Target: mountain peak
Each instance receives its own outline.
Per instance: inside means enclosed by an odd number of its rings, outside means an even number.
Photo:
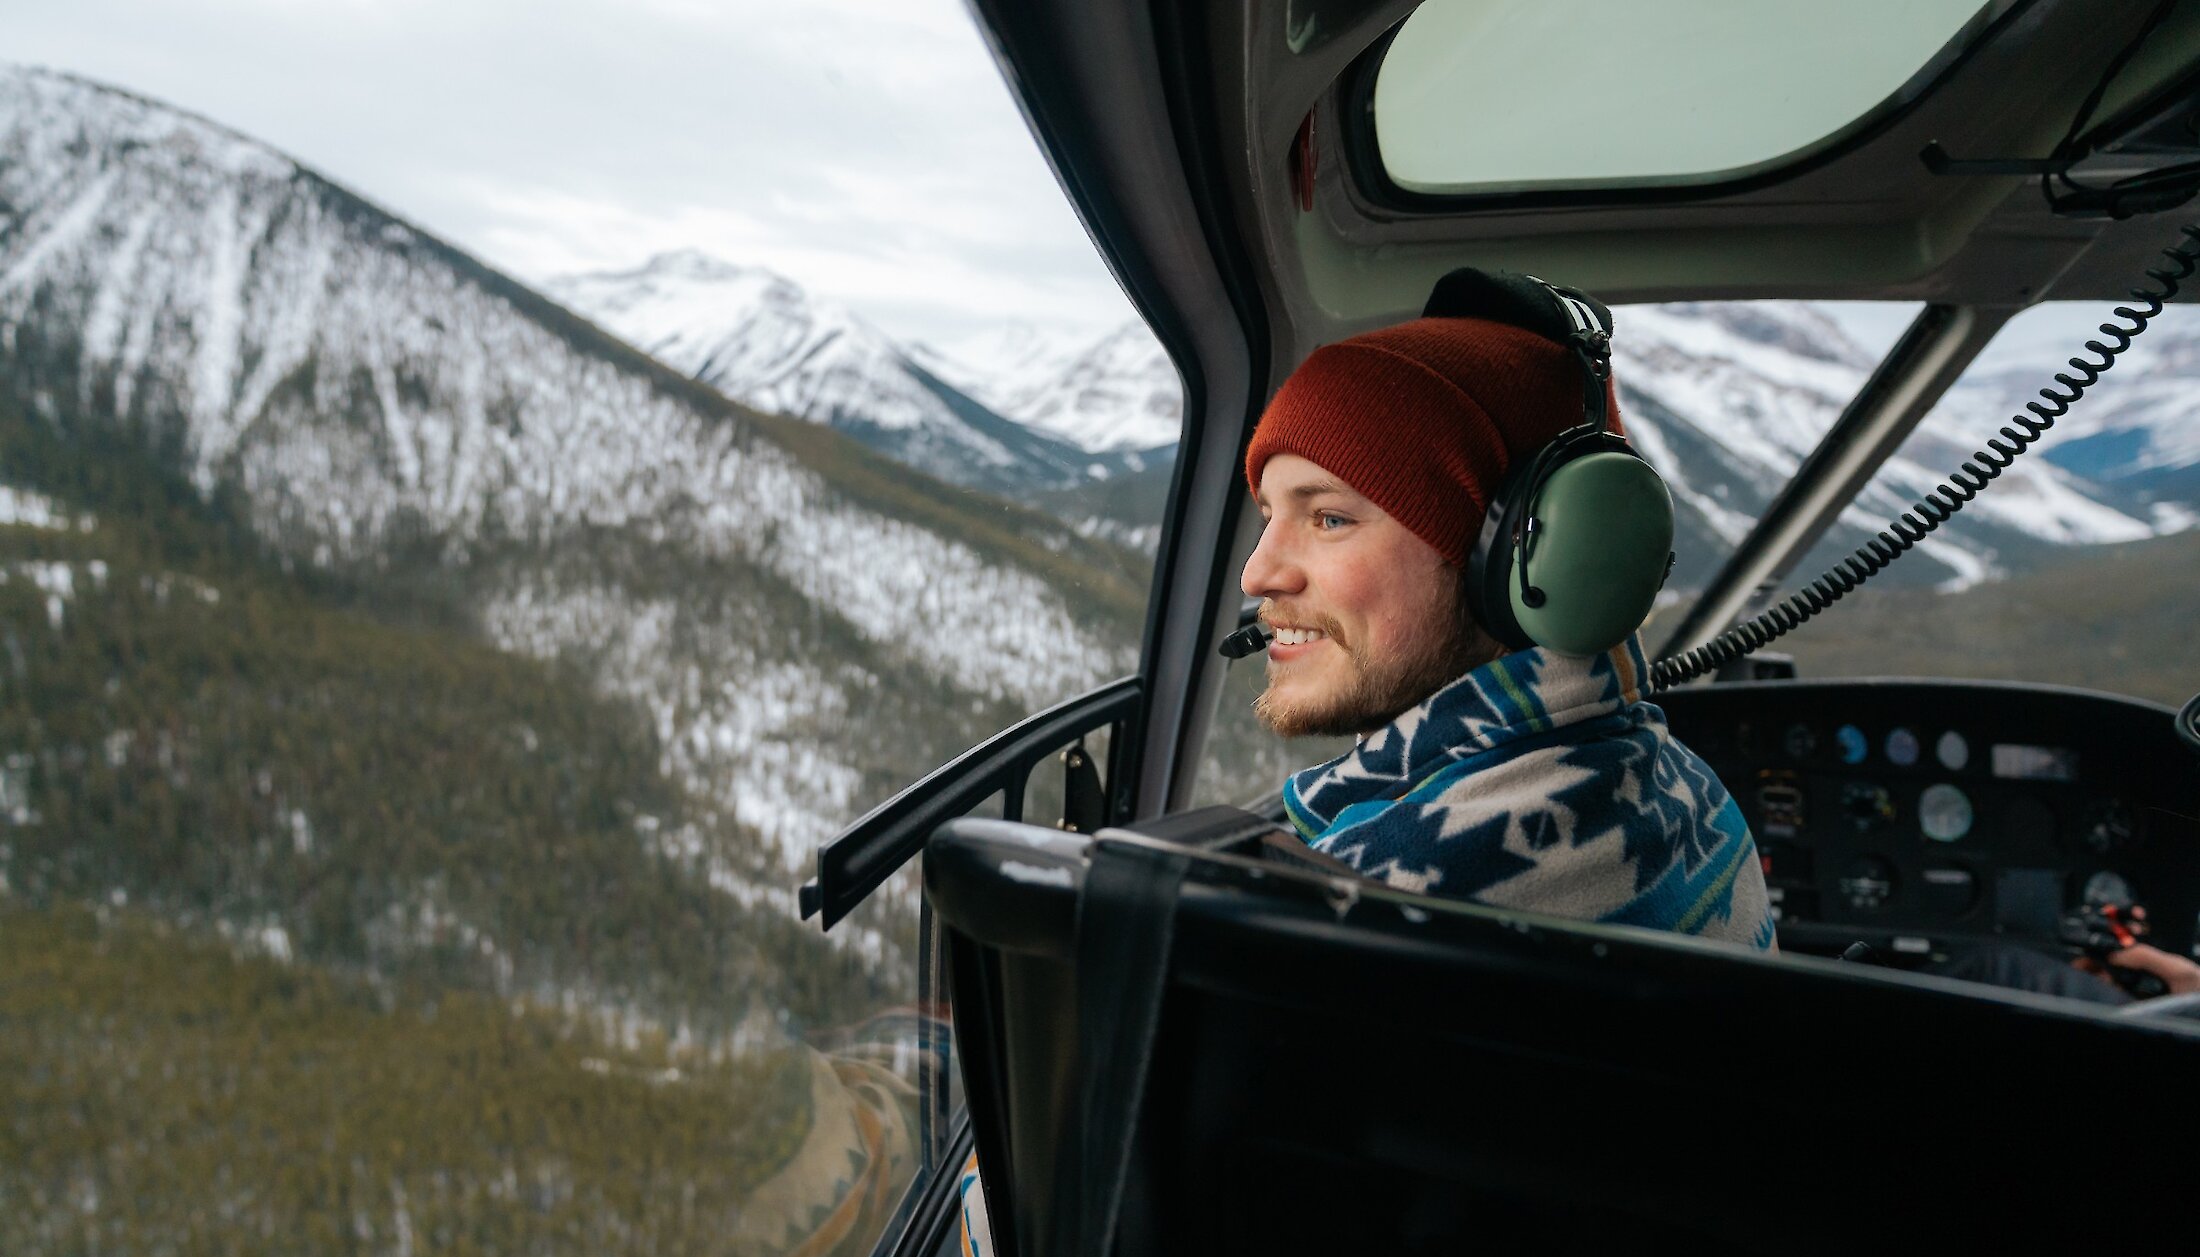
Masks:
[[[819,306],[799,283],[766,267],[738,264],[692,247],[656,253],[638,265],[623,269],[607,269],[552,277],[543,288],[583,309],[611,310],[631,305],[669,302],[673,304],[723,308],[763,303],[779,309],[806,310]]]
[[[635,270],[570,276],[549,281],[547,291],[661,361],[750,406],[839,428],[891,455],[952,482],[998,488],[1030,481],[1052,483],[1069,476],[1076,452],[1005,423],[972,398],[943,396],[925,364],[851,310],[813,297],[802,286],[765,268],[740,265],[689,248],[654,256]]]
[[[1780,351],[1800,360],[1820,362],[1859,371],[1868,371],[1876,365],[1877,357],[1862,348],[1826,313],[1807,302],[1762,302],[1722,301],[1669,303],[1659,308],[1663,313],[1713,326],[1745,343]],[[1624,320],[1616,337],[1625,335],[1626,327]],[[1632,310],[1621,313],[1623,321]]]
[[[658,253],[650,257],[639,267],[624,274],[635,276],[656,276],[707,281],[739,280],[761,277],[792,286],[792,281],[766,268],[737,264],[712,254],[690,247]]]
[[[127,145],[145,145],[225,175],[286,179],[300,172],[299,165],[267,145],[189,111],[66,71],[0,61],[0,117],[15,118],[26,139],[62,140],[110,148]]]

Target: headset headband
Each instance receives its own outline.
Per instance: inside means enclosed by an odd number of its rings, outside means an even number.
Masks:
[[[1562,288],[1531,274],[1461,268],[1441,278],[1423,311],[1424,317],[1475,318],[1521,328],[1573,351],[1583,369],[1583,423],[1601,429],[1609,427],[1607,392],[1610,368],[1612,319],[1608,307],[1576,290]]]

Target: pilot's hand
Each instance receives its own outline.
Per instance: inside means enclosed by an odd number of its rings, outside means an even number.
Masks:
[[[2107,953],[2105,960],[2106,965],[2135,970],[2153,975],[2163,983],[2167,994],[2186,994],[2200,991],[2200,965],[2189,959],[2166,952],[2145,943],[2136,943],[2131,946]],[[2078,966],[2107,980],[2111,976],[2102,964],[2080,958]]]
[[[2110,965],[2135,969],[2152,974],[2162,980],[2170,994],[2186,994],[2200,991],[2200,964],[2190,959],[2166,952],[2147,944],[2139,943],[2109,954],[2107,961]]]

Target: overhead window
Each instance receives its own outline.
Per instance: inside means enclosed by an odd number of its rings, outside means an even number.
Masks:
[[[1373,90],[1375,131],[1383,167],[1392,181],[1412,193],[1447,194],[1542,187],[1684,182],[1731,175],[1800,155],[1895,103],[1965,42],[1957,37],[1986,16],[1978,0],[1857,0],[1837,6],[1803,0],[1681,0],[1649,6],[1616,0],[1429,0],[1406,21],[1386,53]]]

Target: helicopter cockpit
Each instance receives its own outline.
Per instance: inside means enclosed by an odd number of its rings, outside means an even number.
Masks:
[[[1955,1251],[2182,1239],[2200,1039],[2200,247],[2200,0],[889,0],[278,5],[81,0],[0,8],[0,1253],[286,1251],[892,1255],[1297,1251]],[[1396,374],[1354,373],[1332,409],[1409,476],[1465,432],[1505,462],[1422,486],[1443,537],[1357,528],[1304,467],[1375,500],[1302,446],[1273,483],[1255,468],[1267,419],[1324,355],[1421,323],[1505,323],[1558,366],[1486,425]],[[1431,758],[1348,801],[1361,734],[1503,674],[1530,700],[1441,723]],[[1367,804],[1484,863],[1473,878],[1337,849],[1337,817]],[[1291,689],[1345,693],[1368,640],[1418,664],[1349,716],[1261,722]],[[1520,731],[1558,712],[1593,732],[1501,782],[1453,733]],[[1466,399],[1495,373],[1462,356],[1429,377]],[[1503,309],[1461,274],[1531,286]],[[1621,766],[1559,783],[1583,746]]]
[[[1092,233],[1185,372],[1188,410],[1138,673],[1014,728],[884,805],[823,851],[803,906],[829,926],[920,850],[969,1122],[997,1252],[1189,1251],[1320,1242],[1447,1252],[1469,1237],[1535,1237],[1545,1248],[1845,1252],[1864,1245],[2082,1240],[2104,1220],[2150,1236],[2178,1227],[2185,1080],[2200,1060],[2193,1002],[2139,985],[2103,1004],[1953,978],[1964,952],[2018,945],[2061,960],[2146,942],[2181,957],[2200,944],[2200,710],[2200,659],[2180,640],[2161,663],[2185,688],[2135,698],[2083,676],[1814,675],[1811,629],[1850,616],[1854,654],[1926,639],[1945,657],[2000,648],[1956,619],[1901,618],[1862,585],[1918,552],[2108,372],[2196,270],[2200,238],[2176,213],[2200,188],[2200,4],[2099,7],[2045,0],[1756,13],[1338,0],[1285,6],[976,6],[1031,123]],[[1259,525],[1238,479],[1250,425],[1282,378],[1317,345],[1413,316],[1440,276],[1463,264],[1544,275],[1609,302],[1624,341],[1631,306],[1802,298],[1916,303],[1784,488],[1756,505],[1693,599],[1652,613],[1659,705],[1740,802],[1759,847],[1782,947],[1780,957],[1394,892],[1322,865],[1210,771],[1239,696],[1217,644],[1252,619],[1234,581]],[[1907,503],[1857,530],[1859,494],[2021,310],[2063,300],[2121,305],[2037,370],[2040,403],[1988,421]],[[2046,1181],[2104,1138],[2130,1150],[2113,1203]],[[2182,580],[2165,548],[2098,575],[2156,595]],[[2107,1078],[2127,1098],[2111,1120],[2073,1097],[2078,1078]],[[2082,621],[2093,595],[2068,582],[2032,612]],[[1021,799],[1060,756],[1060,787],[1028,825]],[[958,1200],[942,1183],[912,1217],[950,1219]],[[960,819],[996,792],[1008,799],[998,819]]]

